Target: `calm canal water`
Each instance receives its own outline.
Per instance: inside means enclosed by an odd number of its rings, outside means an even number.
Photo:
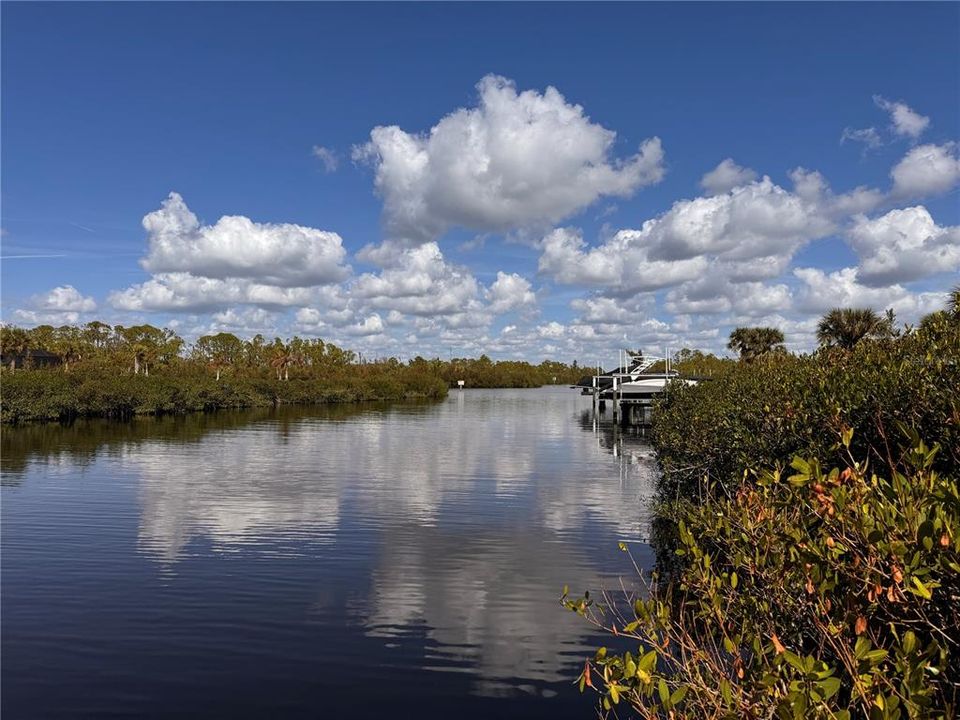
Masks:
[[[592,697],[581,697],[571,682],[598,641],[583,620],[559,607],[557,597],[567,582],[573,591],[612,585],[629,566],[616,541],[647,536],[646,505],[653,492],[655,461],[644,440],[592,421],[589,400],[564,387],[534,390],[466,390],[436,404],[264,410],[173,418],[3,429],[2,443],[2,718],[208,717],[492,717],[592,718]],[[645,545],[633,552],[640,563],[653,560]]]

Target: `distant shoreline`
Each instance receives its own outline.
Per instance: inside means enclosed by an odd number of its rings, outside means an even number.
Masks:
[[[393,378],[378,372],[375,377],[317,379],[308,377],[283,380],[267,377],[223,377],[219,381],[210,376],[195,374],[117,375],[100,371],[64,372],[58,368],[11,372],[4,369],[0,375],[0,423],[9,426],[90,418],[125,420],[133,417],[181,415],[284,406],[338,405],[373,402],[431,401],[444,399],[452,387],[441,377]],[[464,389],[537,388],[544,384],[475,384]]]

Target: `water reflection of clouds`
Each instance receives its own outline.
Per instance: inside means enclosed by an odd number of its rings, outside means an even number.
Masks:
[[[383,546],[372,578],[368,604],[361,619],[369,636],[400,639],[413,627],[425,627],[436,669],[448,669],[468,660],[481,679],[475,691],[485,694],[498,694],[522,679],[526,683],[550,683],[569,678],[572,658],[581,658],[589,645],[578,642],[584,631],[582,618],[560,611],[556,601],[560,588],[574,577],[596,589],[598,581],[587,552],[559,543],[539,532],[517,527],[508,533],[462,536],[439,532],[407,531],[399,543],[395,534]]]
[[[296,444],[304,443],[305,438],[279,437],[272,432],[232,431],[205,438],[200,444],[177,446],[174,453],[166,443],[144,443],[128,454],[124,461],[138,468],[141,476],[140,490],[141,516],[139,539],[142,549],[166,562],[174,562],[193,537],[206,537],[217,547],[269,538],[280,533],[308,534],[315,542],[333,538],[339,522],[339,488],[301,467],[294,469],[279,461],[277,443],[284,443],[282,454],[297,453]]]
[[[614,544],[613,538],[645,535],[641,503],[652,491],[656,464],[643,445],[626,448],[618,441],[616,459],[598,435],[578,424],[576,397],[544,392],[533,402],[524,402],[523,393],[466,393],[420,413],[377,412],[334,423],[307,419],[281,427],[267,423],[205,435],[196,443],[181,445],[149,440],[124,455],[123,462],[140,474],[140,548],[168,565],[177,562],[193,539],[205,538],[214,548],[267,547],[279,536],[310,541],[311,553],[352,554],[352,560],[368,568],[370,586],[366,599],[352,605],[351,617],[371,636],[398,640],[413,631],[425,631],[436,668],[461,669],[465,663],[480,677],[478,692],[495,693],[518,682],[554,682],[568,677],[564,653],[581,654],[582,621],[555,605],[559,588],[568,583],[597,588],[596,551]],[[335,541],[348,525],[368,527],[378,540],[362,549],[314,545]]]

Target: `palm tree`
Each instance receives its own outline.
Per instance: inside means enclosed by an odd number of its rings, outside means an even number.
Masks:
[[[8,326],[3,326],[0,330],[0,344],[4,353],[9,353],[10,357],[10,371],[15,370],[17,358],[23,356],[29,351],[30,341],[28,333],[21,328]]]
[[[270,365],[276,370],[277,380],[289,380],[289,367],[293,364],[295,359],[292,353],[285,347],[281,345],[275,347],[273,351],[273,355],[270,361]]]
[[[751,362],[760,358],[785,352],[784,343],[784,335],[779,329],[766,327],[745,328],[741,327],[731,332],[727,347],[738,352],[742,361]]]
[[[960,319],[960,285],[956,285],[948,292],[947,311],[955,319]]]
[[[890,310],[885,316],[881,316],[872,309],[836,308],[823,315],[818,325],[817,338],[822,346],[834,346],[849,350],[862,340],[889,337],[893,334],[894,315]]]

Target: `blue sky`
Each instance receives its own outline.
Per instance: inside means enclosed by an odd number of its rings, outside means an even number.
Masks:
[[[172,326],[189,338],[211,331],[319,336],[376,354],[479,354],[586,359],[628,346],[721,349],[731,327],[759,323],[783,327],[793,348],[810,348],[815,318],[834,304],[895,308],[907,322],[941,305],[959,270],[960,4],[931,4],[225,4],[2,4],[2,300],[4,321],[23,324],[106,321]]]

